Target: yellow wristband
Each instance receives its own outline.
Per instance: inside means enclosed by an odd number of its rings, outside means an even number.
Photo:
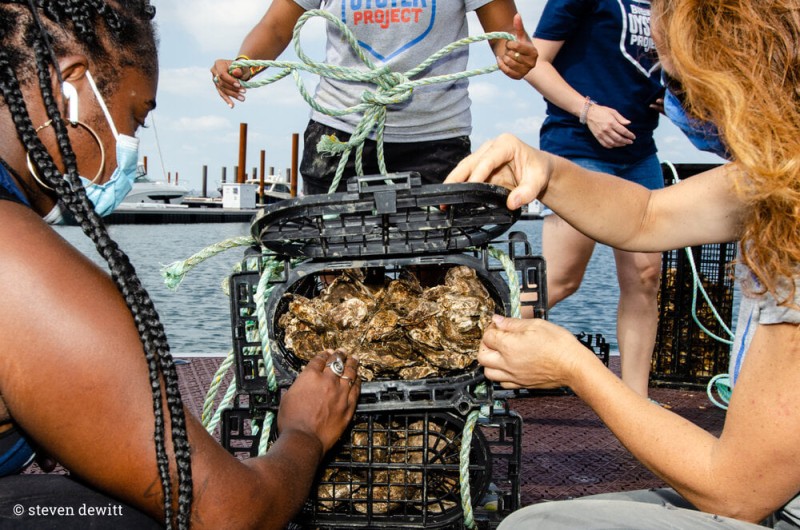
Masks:
[[[259,73],[265,69],[265,67],[261,66],[251,66],[250,69],[250,75],[253,76]],[[241,54],[237,56],[235,60],[251,60],[247,55]]]

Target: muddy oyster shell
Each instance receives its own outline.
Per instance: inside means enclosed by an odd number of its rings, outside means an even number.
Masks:
[[[495,303],[473,269],[465,266],[456,266],[447,270],[441,285],[424,288],[412,272],[405,270],[395,279],[383,278],[370,269],[367,273],[357,269],[350,269],[338,274],[314,299],[289,293],[288,310],[279,318],[278,325],[284,332],[284,346],[300,359],[307,361],[323,348],[340,349],[358,357],[361,362],[359,373],[363,380],[384,379],[415,379],[445,376],[453,371],[464,370],[475,362],[480,339],[495,310]]]

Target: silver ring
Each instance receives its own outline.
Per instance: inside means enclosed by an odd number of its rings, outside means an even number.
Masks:
[[[344,375],[340,375],[340,378],[348,381],[350,387],[352,387],[353,386],[355,382],[354,379],[348,376]]]
[[[220,79],[218,75],[215,75],[213,78],[214,85],[215,84],[219,84]]]
[[[337,357],[333,361],[326,363],[326,366],[329,366],[334,374],[340,377],[343,377],[345,367],[344,363],[341,358]]]
[[[520,58],[520,54],[519,52],[515,52],[514,58],[517,60]]]

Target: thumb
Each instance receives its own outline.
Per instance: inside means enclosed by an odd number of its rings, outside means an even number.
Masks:
[[[615,109],[611,109],[613,116],[617,122],[625,126],[629,125],[632,122],[626,118]]]
[[[518,12],[513,19],[513,27],[515,36],[518,41],[526,41],[530,39],[527,33],[524,28],[521,15]]]
[[[507,200],[507,205],[510,210],[515,210],[522,207],[524,205],[533,202],[536,198],[536,194],[534,193],[528,188],[522,186],[516,188],[511,191]]]
[[[498,331],[511,332],[520,331],[528,326],[528,321],[521,319],[506,317],[496,314],[491,318]]]

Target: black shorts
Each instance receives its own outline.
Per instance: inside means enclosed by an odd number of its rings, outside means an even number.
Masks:
[[[384,143],[384,153],[387,171],[394,172],[416,171],[421,175],[423,184],[437,184],[442,182],[453,168],[464,158],[471,153],[471,144],[468,135],[440,140],[410,143]],[[351,135],[311,120],[308,125],[304,134],[304,152],[299,170],[303,180],[303,190],[306,195],[327,193],[336,173],[340,156],[325,156],[317,152],[316,145],[323,136],[335,135],[341,141],[348,141]],[[364,175],[379,174],[375,140],[366,140],[364,145],[363,160]],[[348,178],[356,175],[355,164],[356,149],[350,153],[342,179],[337,188],[339,192],[346,191],[346,182]]]

